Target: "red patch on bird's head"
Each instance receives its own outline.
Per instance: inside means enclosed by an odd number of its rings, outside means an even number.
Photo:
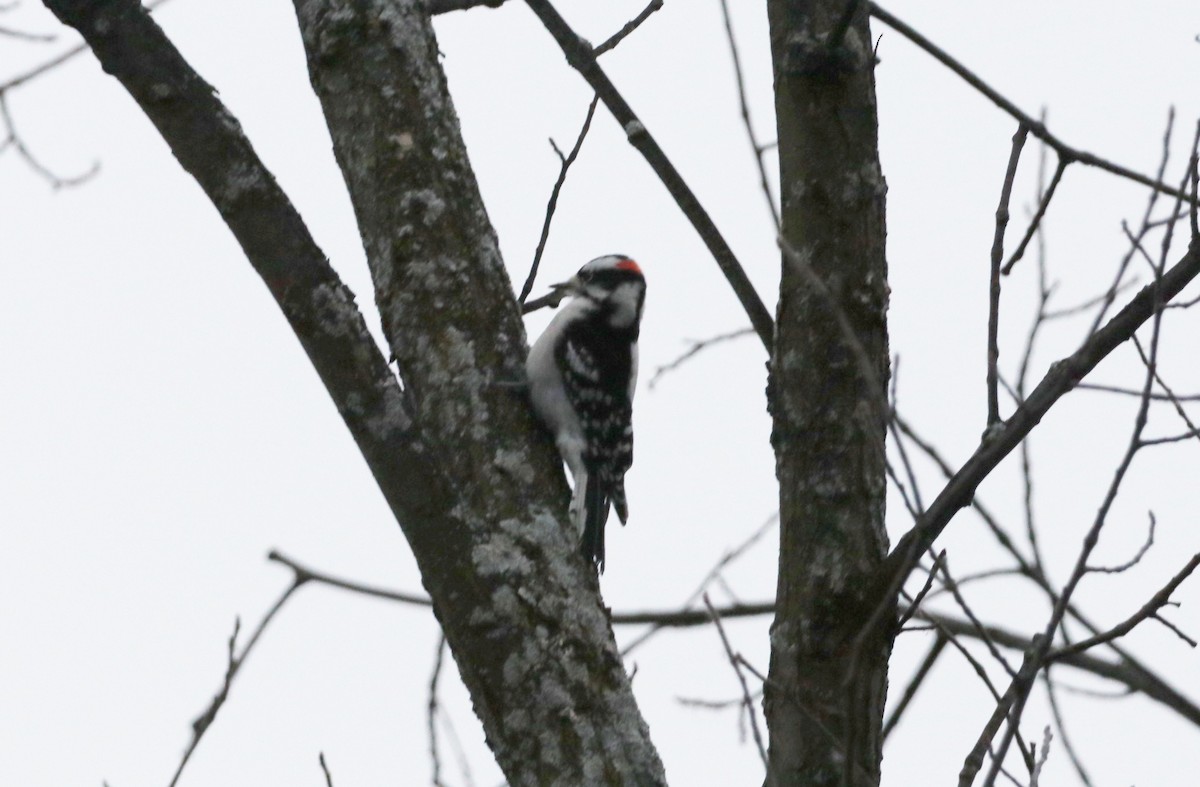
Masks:
[[[627,258],[622,260],[615,265],[615,269],[632,272],[639,275],[643,275],[641,270],[637,263],[633,260]]]

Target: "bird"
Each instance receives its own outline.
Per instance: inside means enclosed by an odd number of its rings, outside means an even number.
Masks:
[[[632,402],[638,374],[638,342],[647,282],[638,263],[624,254],[610,254],[590,260],[568,281],[551,286],[556,298],[570,297],[531,348],[526,365],[531,403],[538,418],[554,438],[555,444],[572,477],[573,492],[568,513],[578,533],[582,557],[603,574],[605,562],[605,527],[611,506],[624,526],[629,513],[623,478],[633,462]]]

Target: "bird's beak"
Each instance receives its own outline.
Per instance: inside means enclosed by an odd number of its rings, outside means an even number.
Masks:
[[[568,281],[550,285],[553,293],[561,298],[570,295],[575,295],[580,293],[582,288],[578,276],[574,276]]]
[[[550,285],[551,289],[551,293],[547,296],[548,302],[556,308],[566,297],[578,295],[582,292],[582,286],[577,275],[567,281]]]

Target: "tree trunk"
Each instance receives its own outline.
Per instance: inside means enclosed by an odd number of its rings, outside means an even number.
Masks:
[[[886,402],[883,392],[888,374],[886,321],[885,186],[878,158],[872,50],[865,4],[859,4],[843,33],[836,33],[848,6],[847,0],[768,0],[775,82],[784,248],[776,340],[769,390],[780,493],[781,539],[776,618],[771,629],[772,654],[764,704],[770,735],[768,783],[779,785],[878,785],[880,771],[882,718],[892,629],[878,625],[864,637],[858,634],[874,612],[863,598],[888,550],[884,523]],[[881,620],[894,620],[890,608]]]

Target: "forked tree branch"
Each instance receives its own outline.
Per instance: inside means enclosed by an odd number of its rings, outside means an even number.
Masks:
[[[1054,363],[1038,385],[1010,417],[989,431],[973,455],[952,477],[918,523],[900,539],[886,561],[876,593],[876,603],[884,603],[897,592],[916,563],[959,510],[971,503],[978,485],[1032,430],[1052,407],[1115,349],[1130,338],[1154,313],[1156,303],[1166,303],[1179,294],[1200,272],[1200,244],[1194,239],[1187,252],[1162,277],[1161,282],[1148,285],[1135,296],[1103,327],[1094,333],[1075,353]]]

